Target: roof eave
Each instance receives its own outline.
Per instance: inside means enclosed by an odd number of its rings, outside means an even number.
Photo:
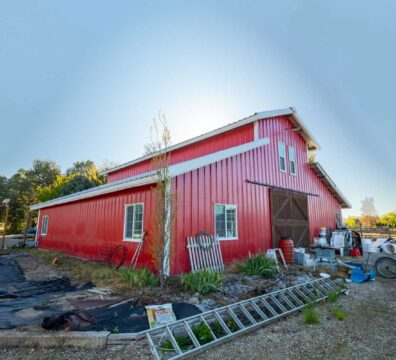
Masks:
[[[253,122],[257,120],[279,116],[284,116],[291,115],[296,111],[292,108],[285,108],[281,109],[269,111],[259,112],[247,117],[232,123],[211,131],[198,136],[179,143],[169,147],[167,151],[173,151],[183,147],[206,139],[234,129],[245,125]],[[101,171],[101,175],[105,175],[125,168],[150,159],[153,157],[153,154],[149,154],[138,158],[102,172]]]
[[[310,164],[310,166],[315,172],[317,176],[323,180],[326,186],[331,193],[336,197],[340,204],[342,208],[346,209],[350,209],[352,206],[345,196],[344,195],[339,189],[334,182],[329,176],[321,165],[320,163],[316,162]]]

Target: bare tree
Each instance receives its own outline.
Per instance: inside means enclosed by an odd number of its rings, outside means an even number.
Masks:
[[[171,192],[171,177],[169,167],[169,161],[170,155],[168,150],[171,143],[171,138],[169,129],[164,115],[160,112],[156,120],[155,118],[151,127],[151,143],[145,146],[145,152],[152,155],[152,165],[157,177],[157,181],[154,190],[155,206],[152,212],[152,239],[150,247],[150,251],[155,265],[159,273],[161,287],[164,286],[165,279],[170,273],[170,258],[173,251],[173,244],[171,241],[171,237],[173,230],[176,208],[175,204],[176,200],[176,196]]]

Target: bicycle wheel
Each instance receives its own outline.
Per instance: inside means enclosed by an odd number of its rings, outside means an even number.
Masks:
[[[389,257],[379,257],[375,263],[375,268],[378,274],[379,274],[383,277],[392,279],[396,278],[396,260]]]

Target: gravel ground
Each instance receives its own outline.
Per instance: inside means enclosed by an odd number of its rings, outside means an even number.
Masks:
[[[346,312],[347,316],[345,320],[341,321],[334,318],[330,311],[334,304],[329,303],[317,306],[320,316],[320,323],[315,325],[305,325],[301,314],[292,316],[234,340],[216,348],[207,351],[196,358],[205,360],[218,359],[297,359],[396,359],[396,281],[386,281],[378,279],[374,282],[361,285],[351,284],[349,294],[340,298],[336,304]],[[47,349],[27,348],[23,349],[19,348],[0,349],[0,359],[4,360],[17,359],[47,360],[64,359],[93,359],[97,360],[108,359],[152,359],[146,348],[137,347],[115,351],[74,349],[66,348]]]

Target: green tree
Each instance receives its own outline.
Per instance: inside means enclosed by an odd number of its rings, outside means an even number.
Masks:
[[[75,175],[68,181],[63,184],[60,190],[60,196],[64,196],[68,195],[94,187],[98,186],[98,181],[96,181],[85,176],[81,175]]]
[[[79,175],[85,177],[98,183],[102,182],[99,176],[98,170],[95,164],[92,160],[87,160],[85,161],[78,162],[80,161],[74,162],[72,167],[67,169],[66,172],[66,176],[75,175]]]
[[[384,215],[380,216],[379,221],[379,225],[385,226],[396,227],[396,211],[394,212],[390,212]]]

